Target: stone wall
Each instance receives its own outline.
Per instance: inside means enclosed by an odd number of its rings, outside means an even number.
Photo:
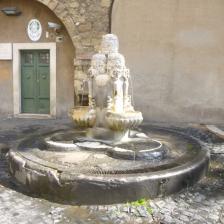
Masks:
[[[109,23],[111,7],[112,0],[37,0],[52,10],[56,15],[63,23],[67,29],[69,33],[74,45],[76,49],[76,56],[74,62],[75,68],[74,79],[74,83],[76,95],[81,91],[82,87],[83,79],[85,79],[87,69],[88,69],[91,56],[98,51],[99,46],[102,35],[109,32]]]

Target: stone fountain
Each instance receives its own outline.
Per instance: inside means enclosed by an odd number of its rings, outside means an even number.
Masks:
[[[124,132],[134,128],[140,124],[143,120],[142,113],[134,110],[131,100],[132,96],[129,93],[129,89],[130,71],[126,68],[124,56],[118,52],[119,47],[118,38],[112,34],[103,36],[102,44],[100,53],[96,54],[92,57],[91,66],[88,73],[89,105],[88,107],[80,107],[77,111],[76,107],[73,112],[73,119],[77,126],[82,127],[102,127],[110,129],[117,132]]]
[[[142,113],[133,109],[132,96],[129,92],[130,72],[126,67],[124,56],[119,53],[119,47],[118,38],[112,34],[108,34],[103,37],[100,52],[93,56],[88,74],[88,106],[79,106],[74,108],[72,112],[72,118],[75,124],[75,128],[56,131],[39,135],[30,136],[19,143],[17,147],[9,151],[9,163],[10,173],[29,190],[44,197],[60,200],[65,200],[71,203],[84,204],[107,204],[131,201],[143,198],[149,198],[171,194],[176,192],[195,183],[203,177],[208,168],[209,154],[196,140],[167,128],[160,128],[146,125],[140,126],[143,131],[135,130],[143,121]]]

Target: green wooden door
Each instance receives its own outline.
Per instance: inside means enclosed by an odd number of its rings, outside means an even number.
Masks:
[[[30,50],[21,51],[21,97],[22,113],[46,114],[50,114],[50,69],[49,65],[50,61],[50,56],[49,51],[45,50],[38,50],[34,51]]]

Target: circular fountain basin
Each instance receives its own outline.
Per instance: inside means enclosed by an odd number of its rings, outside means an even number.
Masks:
[[[144,133],[136,132],[130,132],[124,139],[118,138],[113,133],[103,129],[75,130],[64,130],[46,134],[41,136],[32,136],[20,142],[17,148],[11,150],[9,154],[9,163],[10,173],[21,183],[32,192],[44,197],[63,200],[78,204],[107,204],[118,203],[137,200],[141,198],[151,198],[159,196],[165,196],[179,191],[184,188],[192,185],[202,178],[205,174],[207,170],[209,161],[209,154],[207,150],[201,148],[200,144],[192,138],[179,134],[167,129],[155,128],[145,128]]]

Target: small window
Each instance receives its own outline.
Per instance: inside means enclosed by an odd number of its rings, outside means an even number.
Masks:
[[[24,61],[25,59],[25,64],[33,64],[33,54],[31,53],[25,53],[25,57]]]
[[[39,63],[42,64],[49,64],[50,60],[50,57],[49,52],[41,52],[39,55]]]

